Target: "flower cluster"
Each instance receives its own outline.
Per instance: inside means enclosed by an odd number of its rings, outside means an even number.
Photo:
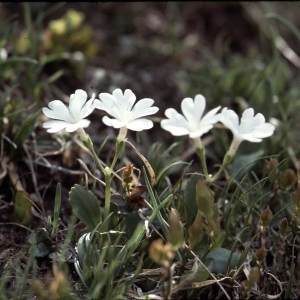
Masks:
[[[142,99],[135,104],[136,100],[135,94],[128,88],[124,93],[119,89],[114,90],[112,94],[102,93],[99,96],[100,99],[95,99],[95,94],[87,102],[87,93],[80,89],[70,96],[69,108],[59,100],[54,100],[49,103],[49,108],[43,108],[43,113],[49,118],[54,119],[44,123],[43,127],[48,128],[48,132],[54,133],[64,129],[68,132],[78,131],[81,135],[81,139],[85,140],[85,136],[82,132],[82,129],[88,127],[90,121],[84,118],[92,113],[95,108],[102,110],[109,114],[112,118],[104,116],[102,120],[105,125],[120,129],[119,140],[124,141],[126,137],[127,129],[138,131],[153,128],[153,121],[141,117],[155,114],[159,109],[153,105],[154,101],[149,98]],[[161,127],[175,136],[187,135],[194,140],[196,148],[202,147],[201,136],[209,131],[215,123],[220,122],[232,131],[233,135],[233,141],[227,154],[232,157],[242,141],[261,142],[263,138],[271,136],[276,128],[271,123],[266,123],[263,115],[259,113],[254,116],[254,110],[250,107],[243,112],[240,122],[238,115],[232,110],[225,108],[219,113],[220,106],[213,109],[203,116],[206,105],[206,101],[203,95],[195,95],[195,99],[189,98],[184,98],[181,104],[182,115],[172,108],[167,109],[165,112],[167,119],[161,120]]]
[[[124,95],[120,89],[114,90],[112,94],[102,93],[98,97],[102,100],[96,99],[94,94],[90,100],[86,102],[87,98],[87,93],[79,88],[70,97],[69,105],[68,109],[60,100],[54,100],[49,103],[49,108],[43,108],[43,113],[49,118],[55,119],[45,122],[43,125],[44,128],[50,128],[46,131],[53,133],[60,131],[64,129],[68,132],[72,132],[77,131],[82,134],[82,128],[89,127],[90,121],[84,118],[92,113],[95,108],[105,111],[115,119],[104,116],[102,120],[105,125],[120,129],[121,140],[125,140],[127,129],[138,131],[153,128],[153,122],[150,120],[142,118],[141,117],[154,114],[159,110],[157,107],[151,107],[154,102],[151,98],[146,98],[141,100],[134,105],[136,98],[134,93],[129,89],[125,90]],[[81,139],[85,140],[85,137],[81,135]]]
[[[269,123],[266,123],[263,115],[259,113],[254,116],[254,108],[249,108],[245,110],[239,124],[239,117],[234,111],[223,108],[222,113],[216,113],[220,108],[220,106],[210,111],[204,116],[203,115],[206,105],[205,98],[200,94],[195,97],[194,101],[190,98],[183,99],[181,106],[183,115],[179,114],[176,110],[171,108],[166,110],[165,114],[168,119],[161,121],[161,127],[170,132],[175,136],[186,135],[194,139],[196,147],[202,143],[199,143],[199,139],[203,134],[208,132],[213,126],[213,125],[219,121],[233,132],[233,140],[227,155],[233,156],[241,142],[245,140],[252,142],[261,142],[263,138],[271,136],[275,130],[275,126]]]

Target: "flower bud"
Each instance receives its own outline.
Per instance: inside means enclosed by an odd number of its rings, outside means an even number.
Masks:
[[[287,240],[287,233],[289,228],[288,223],[288,222],[287,218],[283,218],[280,223],[279,226],[280,233],[282,234],[284,240]]]
[[[295,184],[297,181],[296,175],[292,169],[289,169],[287,170],[279,176],[279,185],[280,189],[284,191],[284,190],[288,190],[292,188]]]
[[[178,211],[175,209],[171,208],[169,214],[169,231],[167,239],[169,243],[173,246],[174,250],[176,250],[182,246],[184,239],[184,234],[183,225],[181,221],[180,222],[180,217]]]
[[[254,267],[254,269],[253,267],[250,273],[248,281],[250,286],[251,284],[251,288],[249,290],[253,287],[255,283],[259,281],[260,277],[260,272],[258,267]]]
[[[214,215],[214,210],[213,206],[214,202],[214,197],[212,192],[206,185],[203,181],[199,180],[197,183],[196,188],[196,200],[199,212],[200,212],[202,216],[206,218],[208,220],[212,220]]]
[[[255,283],[259,281],[260,277],[260,272],[258,267],[253,267],[255,268],[252,268],[251,272],[250,272],[248,280],[244,281],[241,286],[242,286],[242,294],[244,299],[247,294],[247,292],[249,292],[253,287]]]
[[[277,159],[273,158],[272,158],[266,163],[265,168],[265,169],[268,175],[268,179],[272,182],[274,182],[276,179],[278,174],[278,170],[273,170],[277,167],[278,163]]]
[[[57,299],[62,299],[68,296],[70,291],[70,287],[68,279],[64,273],[60,270],[58,270],[55,275],[54,279],[52,281],[49,286],[49,292]]]
[[[148,252],[151,259],[156,263],[160,265],[165,268],[169,268],[171,264],[171,262],[174,258],[175,257],[175,253],[172,246],[168,243],[164,244],[162,239],[158,239],[158,240],[153,241],[150,246]]]
[[[35,279],[31,281],[31,287],[35,294],[41,297],[46,297],[48,293],[45,291],[41,283],[38,279]]]
[[[264,211],[262,211],[260,218],[261,227],[264,229],[266,227],[270,224],[273,218],[273,214],[271,210],[269,209],[269,205]]]
[[[260,264],[261,264],[264,259],[265,259],[267,255],[267,251],[265,250],[263,246],[254,254],[254,255],[257,263]]]
[[[133,169],[134,164],[129,163],[123,170],[122,175],[122,184],[126,192],[129,192],[131,188],[134,184]]]

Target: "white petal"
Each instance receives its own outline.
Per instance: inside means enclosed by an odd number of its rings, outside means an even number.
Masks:
[[[265,123],[265,119],[263,115],[260,113],[253,117],[254,113],[254,110],[250,108],[246,110],[245,110],[242,117],[241,120],[240,128],[240,132],[245,133],[249,132],[251,129],[259,126]],[[246,112],[247,110],[247,113],[244,113]]]
[[[232,110],[228,110],[227,108],[223,108],[222,112],[221,113],[220,121],[234,133],[238,132],[239,124],[239,119],[237,114]]]
[[[108,126],[111,126],[115,128],[120,128],[125,126],[126,124],[123,122],[118,121],[120,120],[114,119],[110,119],[109,117],[105,116],[102,119],[103,123]]]
[[[217,111],[219,110],[221,106],[219,106],[211,110],[203,116],[202,120],[207,119],[205,118],[210,118],[216,116]],[[220,115],[217,117],[219,118],[222,116]]]
[[[154,102],[155,101],[149,98],[145,98],[137,102],[131,112],[130,119],[131,120],[133,120],[141,117],[154,114],[159,110],[158,107],[151,107],[153,104]]]
[[[76,93],[70,96],[69,107],[70,114],[71,114],[75,121],[79,121],[81,117],[81,113],[80,112],[87,99],[87,93],[83,90],[79,89],[74,92]]]
[[[85,128],[89,126],[90,122],[89,120],[85,119],[83,119],[76,123],[72,124],[68,124],[65,129],[68,132],[73,132],[77,130],[79,128]]]
[[[106,108],[102,101],[98,100],[100,99],[96,99],[95,98],[94,103],[95,108],[106,111]]]
[[[197,97],[197,106],[196,108],[192,98],[184,98],[181,104],[181,109],[189,124],[190,124],[190,128],[196,128],[205,108],[205,98]],[[204,102],[203,103],[203,98],[204,100]]]
[[[216,123],[220,120],[221,116],[221,114],[216,114],[218,110],[219,110],[221,106],[219,106],[216,108],[211,110],[206,114],[205,115],[201,120],[201,125],[211,124],[215,124]]]
[[[175,109],[171,108],[170,108],[165,111],[165,115],[176,125],[188,129],[188,123],[184,116],[178,113]]]
[[[48,132],[53,133],[58,132],[65,128],[68,124],[67,122],[58,120],[52,120],[48,121],[43,124],[43,128],[51,128],[47,130]]]
[[[244,119],[253,118],[254,114],[254,110],[253,108],[249,108],[247,109],[243,112],[241,120],[242,119]]]
[[[208,125],[201,126],[198,130],[194,131],[189,134],[190,138],[193,138],[200,137],[204,134],[208,132],[209,130],[213,128],[213,125],[208,124]]]
[[[260,113],[257,114],[257,115],[252,118],[252,127],[257,127],[263,125],[265,123],[265,119],[264,116]]]
[[[79,121],[81,122],[78,122],[79,127],[81,128],[85,128],[89,126],[90,122],[90,121],[86,119],[82,119],[82,120]]]
[[[75,131],[79,128],[78,123],[73,123],[75,124],[68,124],[65,129],[67,132],[74,132]]]
[[[124,122],[126,123],[131,121],[132,120],[131,115],[131,110],[136,98],[134,94],[131,90],[127,89],[123,95],[121,90],[119,89],[115,89],[117,90],[113,91],[113,96],[115,97],[116,101],[115,110],[118,110],[118,116],[119,117],[115,116],[119,121]]]
[[[117,105],[117,100],[111,94],[105,93],[101,93],[98,97],[102,100],[101,105],[99,105],[99,102],[96,102],[96,108],[103,110],[104,110],[113,117],[117,119],[121,120],[121,117],[120,112]]]
[[[164,130],[169,131],[172,135],[176,136],[180,136],[189,134],[190,132],[188,128],[184,127],[179,123],[169,119],[166,119],[161,121],[161,126]]]
[[[200,94],[199,94],[195,96],[194,107],[194,114],[197,120],[201,119],[202,116],[206,106],[206,100],[204,96]]]
[[[136,100],[136,96],[135,95],[130,89],[126,89],[124,93],[124,95],[123,102],[125,106],[126,104],[126,109],[131,110]]]
[[[269,123],[266,123],[254,129],[252,133],[255,137],[262,138],[263,138],[271,136],[274,132],[275,128],[276,127]]]
[[[43,113],[49,118],[61,120],[65,120],[68,119],[69,114],[69,110],[68,109],[62,101],[58,100],[53,100],[55,101],[52,101],[48,104],[49,108],[46,107],[42,109]]]
[[[268,134],[268,136],[274,135],[273,134],[276,128],[273,124],[269,123],[266,123],[264,124],[261,126],[260,125],[261,134],[265,134],[264,135]]]
[[[102,107],[98,109],[108,110],[112,109],[112,106],[115,105],[116,105],[116,100],[111,94],[107,93],[100,93],[99,96],[101,104]],[[99,104],[99,102],[96,103]]]
[[[118,88],[116,89],[112,92],[112,96],[116,99],[117,103],[119,100],[122,101],[124,97],[123,93],[121,89]]]
[[[149,129],[153,127],[153,122],[151,120],[145,119],[139,119],[135,120],[126,125],[127,128],[134,131],[141,131],[147,129]]]
[[[91,99],[88,101],[86,103],[83,107],[80,113],[80,117],[83,118],[84,118],[91,114],[95,108],[95,102],[94,104],[95,94],[93,94]]]
[[[240,140],[243,140],[251,142],[261,142],[262,140],[261,138],[257,137],[251,133],[246,133],[248,134],[241,134],[239,137]]]

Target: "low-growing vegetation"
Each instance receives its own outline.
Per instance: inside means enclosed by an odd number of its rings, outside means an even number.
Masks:
[[[300,95],[299,80],[300,23],[296,16],[297,4],[267,3],[171,3],[55,3],[25,3],[1,4],[2,16],[0,23],[0,242],[0,299],[298,299],[300,291],[299,274],[300,155],[299,138]]]

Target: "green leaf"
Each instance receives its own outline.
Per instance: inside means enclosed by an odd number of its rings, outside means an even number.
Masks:
[[[127,205],[123,196],[119,195],[115,194],[117,195],[111,195],[111,210],[115,212],[116,214],[121,215],[127,215],[132,211],[128,205]]]
[[[54,82],[60,78],[64,73],[64,71],[62,70],[60,70],[56,72],[49,77],[45,80],[40,82],[39,85],[39,87],[42,87],[49,84]]]
[[[284,299],[290,299],[292,298],[293,288],[293,283],[295,279],[295,276],[290,276],[289,279],[284,296]],[[292,254],[291,256],[292,258],[290,270],[290,274],[295,274],[295,261],[294,263],[295,257],[295,248],[296,236],[293,241],[292,247],[293,246],[292,250]]]
[[[229,270],[235,269],[238,265],[239,257],[236,253],[232,253],[231,251],[224,248],[219,248],[213,250],[209,252],[204,262],[207,266],[211,264],[212,259],[214,263],[211,269],[210,269],[213,273],[226,275],[227,270],[229,265]],[[229,261],[230,258],[230,263]]]
[[[32,221],[33,217],[32,212],[32,203],[27,199],[30,199],[30,195],[25,191],[17,191],[16,193],[14,207],[14,214],[17,221],[17,222],[26,226],[30,225]]]
[[[59,183],[58,184],[56,190],[55,200],[54,211],[54,216],[53,220],[51,236],[53,236],[55,232],[55,231],[59,225],[59,215],[61,204],[61,187]]]
[[[2,65],[12,63],[23,63],[25,62],[37,65],[40,64],[38,63],[40,62],[35,59],[33,59],[29,57],[20,57],[14,56],[16,57],[12,57],[7,59],[3,61],[0,61],[0,65]]]
[[[201,258],[207,250],[210,244],[210,240],[208,238],[207,234],[204,234],[202,240],[196,244],[193,248],[193,252],[199,257]],[[190,258],[192,258],[191,256]]]
[[[219,212],[218,205],[219,204],[215,203],[213,205],[213,220],[216,221],[219,216]]]
[[[49,254],[49,253],[51,249],[51,240],[49,236],[49,234],[45,228],[38,228],[35,232],[31,233],[29,237],[28,236],[28,241],[31,245],[28,251],[30,255],[31,254],[35,256],[33,257],[43,257]]]
[[[214,199],[213,194],[203,181],[199,180],[197,183],[196,188],[196,199],[199,212],[206,218],[209,220],[212,220],[214,215],[214,207],[213,209]]]
[[[17,152],[21,146],[24,141],[29,135],[34,126],[36,119],[40,112],[41,111],[38,111],[32,115],[19,127],[14,136],[13,141],[17,146],[17,148],[16,150],[13,146],[11,149],[10,153],[10,157],[14,156]]]
[[[180,277],[180,282],[184,282],[185,280],[189,280],[190,276],[192,278],[190,282],[192,283],[201,282],[207,280],[210,274],[204,267],[201,263],[197,262],[193,265],[193,266],[191,271],[186,272],[183,276]],[[207,268],[210,270],[213,266],[213,261]],[[193,275],[194,274],[196,275]]]
[[[202,218],[200,215],[198,218],[198,215],[196,219],[194,222],[191,226],[188,227],[188,243],[191,248],[192,248],[202,240],[204,235],[202,220]]]
[[[249,252],[253,242],[257,237],[260,233],[259,231],[251,240],[248,244],[244,251],[242,253],[239,259],[237,264],[237,268],[239,268],[244,262],[245,261],[248,254],[248,252]],[[216,250],[218,250],[217,248]]]
[[[183,246],[184,238],[184,230],[182,222],[180,220],[180,216],[177,210],[173,208],[170,208],[169,217],[168,224],[169,222],[169,231],[167,237],[168,242],[172,245],[173,249],[176,250]]]
[[[186,224],[186,228],[188,228],[192,225],[196,218],[198,210],[198,208],[196,200],[196,185],[198,181],[202,179],[202,176],[197,174],[193,174],[188,181],[186,185],[185,192],[185,212]]]
[[[167,175],[171,168],[172,168],[178,165],[185,164],[186,164],[186,163],[179,161],[175,161],[177,162],[171,163],[168,165],[162,170],[160,172],[157,176],[156,187],[159,187],[162,181]]]
[[[216,249],[221,247],[224,241],[226,234],[226,232],[224,231],[218,231],[217,233],[215,232],[214,236],[211,237],[212,245],[213,249]]]
[[[231,175],[238,171],[238,172],[234,178],[238,181],[247,173],[254,167],[257,162],[257,159],[264,153],[263,150],[259,150],[255,152],[250,154],[240,156],[234,160],[232,164],[227,167],[229,174]]]
[[[92,192],[87,189],[87,188],[77,184],[73,188],[72,186],[69,196],[69,200],[73,210],[74,214],[83,222],[93,230],[101,221],[101,213],[99,204],[97,199]]]
[[[266,18],[270,19],[274,19],[280,22],[286,26],[294,34],[298,41],[299,44],[300,42],[300,32],[298,28],[292,23],[287,19],[275,13],[267,13],[266,16]]]
[[[11,93],[13,89],[14,89],[19,86],[19,83],[18,83],[9,87],[6,91],[2,97],[2,99],[0,101],[0,131],[2,134],[3,130],[3,124],[2,119],[5,117],[7,117],[7,114],[4,113],[4,110],[8,102],[7,101],[7,100]]]

